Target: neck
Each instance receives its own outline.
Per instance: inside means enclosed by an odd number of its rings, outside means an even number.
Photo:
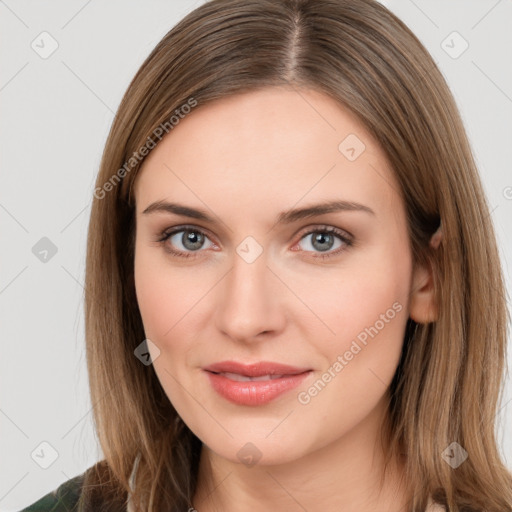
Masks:
[[[361,423],[334,442],[284,464],[247,467],[241,463],[224,459],[203,444],[200,460],[197,489],[193,502],[196,512],[233,512],[243,510],[258,512],[273,510],[337,512],[394,512],[407,509],[408,492],[403,481],[404,460],[394,460],[385,468],[384,455],[380,441],[380,429],[383,410],[376,410]]]

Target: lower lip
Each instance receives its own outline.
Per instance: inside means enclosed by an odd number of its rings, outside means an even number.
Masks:
[[[215,391],[228,400],[239,405],[247,405],[254,406],[266,404],[280,395],[298,386],[312,371],[308,371],[300,374],[286,376],[276,379],[272,379],[261,381],[234,381],[222,375],[207,371],[210,382]]]

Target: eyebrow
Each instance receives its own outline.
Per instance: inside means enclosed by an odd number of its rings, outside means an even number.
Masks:
[[[334,200],[320,203],[297,209],[291,209],[280,213],[276,223],[289,224],[302,219],[313,217],[328,213],[343,211],[361,211],[375,216],[375,212],[369,207],[360,203],[341,200]],[[211,223],[215,222],[213,218],[204,210],[192,208],[178,203],[164,201],[162,200],[150,204],[142,213],[145,215],[157,212],[164,213],[171,213]]]

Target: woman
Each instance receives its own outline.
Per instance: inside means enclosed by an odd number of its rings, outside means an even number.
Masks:
[[[511,475],[501,460],[493,431],[503,377],[507,316],[502,275],[489,211],[461,119],[444,79],[426,49],[400,20],[374,0],[211,0],[190,13],[167,34],[143,64],[125,94],[107,141],[94,194],[89,230],[86,276],[86,333],[88,369],[96,426],[105,458],[26,510],[50,510],[60,499],[78,510],[211,511],[252,510],[435,511],[512,511]]]

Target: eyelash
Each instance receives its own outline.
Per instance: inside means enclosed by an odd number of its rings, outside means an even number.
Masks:
[[[353,246],[353,238],[340,229],[330,226],[317,226],[302,234],[300,240],[313,233],[324,233],[333,234],[337,236],[345,246],[339,248],[333,252],[319,253],[312,257],[324,259],[336,256],[347,248]],[[210,238],[203,230],[193,226],[184,225],[186,226],[179,226],[170,230],[165,230],[159,234],[158,242],[164,244],[174,235],[183,231],[190,231],[199,233],[208,238]],[[203,252],[200,250],[187,252],[177,251],[167,246],[166,245],[165,250],[172,255],[185,258],[195,257],[197,252]],[[308,253],[313,251],[304,251]]]

